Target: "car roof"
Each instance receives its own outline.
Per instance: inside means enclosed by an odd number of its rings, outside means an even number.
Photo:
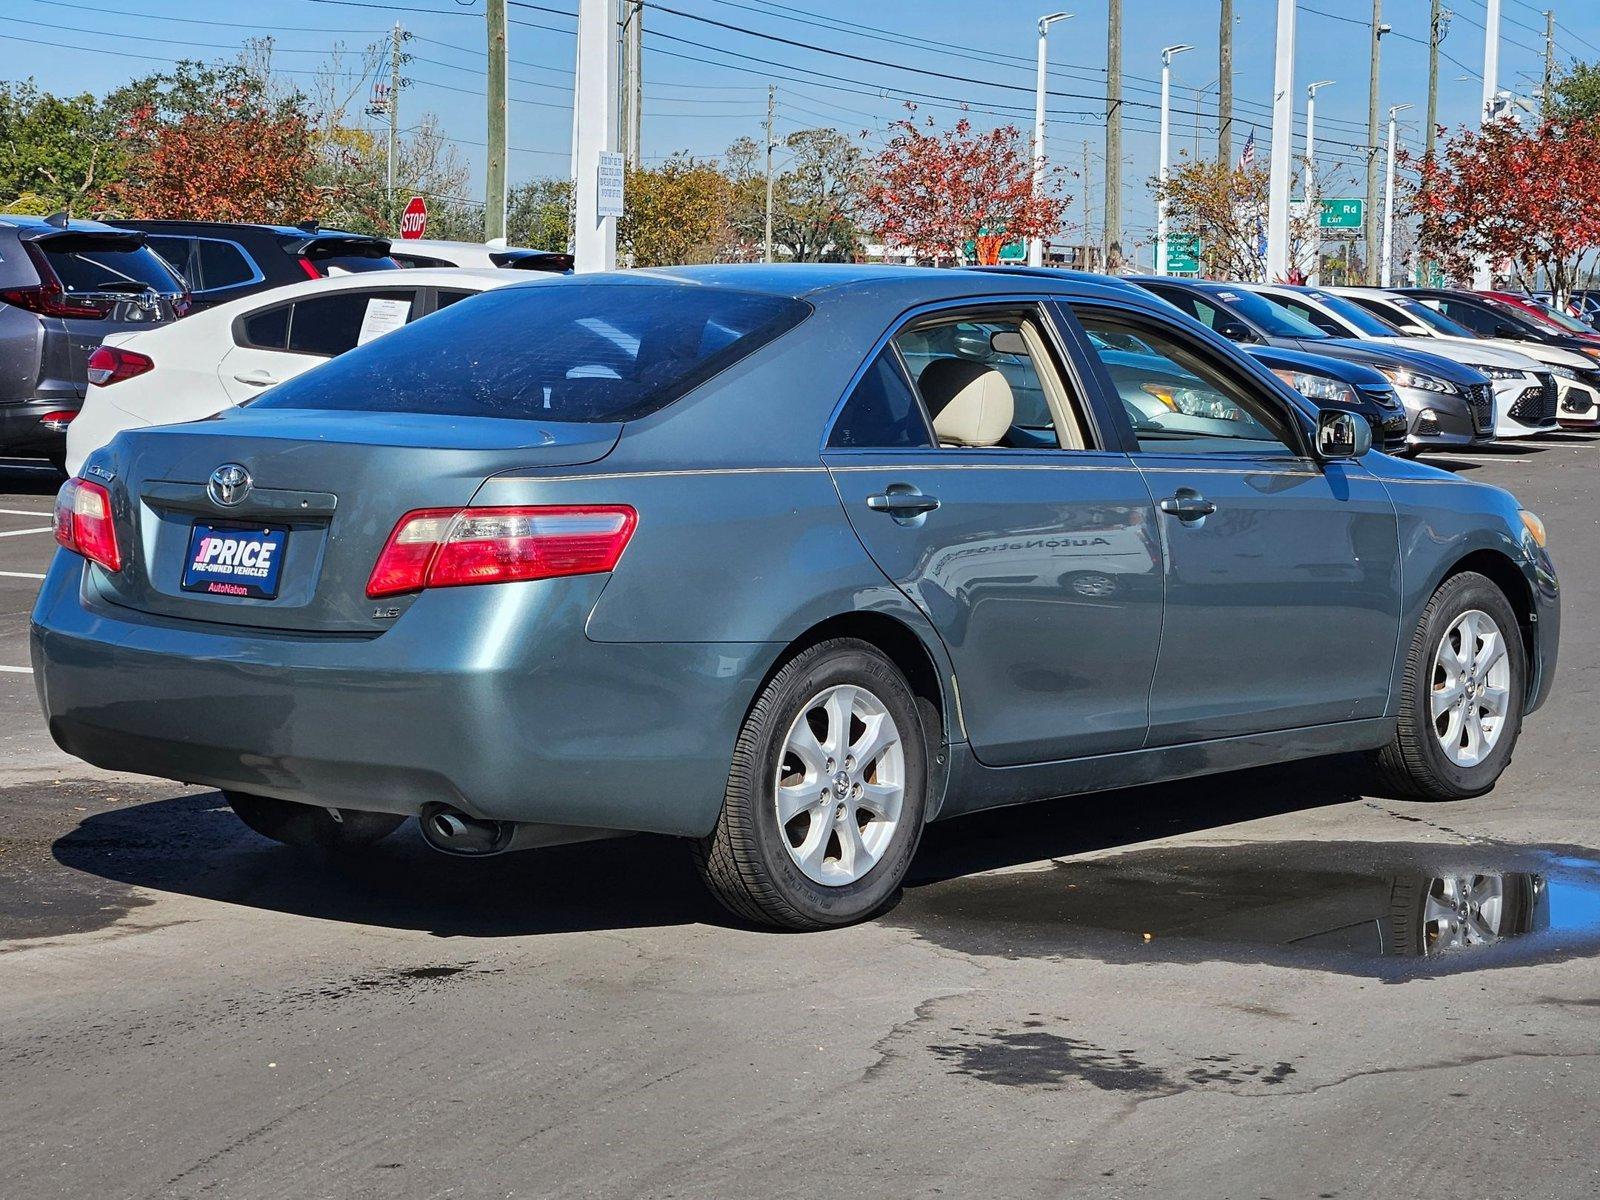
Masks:
[[[217,320],[229,321],[240,314],[307,297],[352,290],[463,286],[482,291],[530,281],[514,273],[495,268],[429,267],[401,271],[359,272],[303,280],[240,297],[201,311],[185,319],[188,323]],[[184,323],[175,321],[173,327]]]
[[[958,269],[886,264],[807,264],[734,264],[649,268],[576,278],[640,284],[667,283],[718,287],[804,299],[853,293],[876,293],[910,305],[954,298],[1030,293],[1086,297],[1154,303],[1115,278],[1044,268],[1026,270]]]
[[[403,251],[408,249],[465,250],[481,251],[485,253],[516,252],[529,251],[533,248],[511,245],[492,245],[476,241],[419,238],[417,239],[397,239],[391,243],[397,251]],[[543,251],[532,251],[539,254]]]
[[[18,214],[2,214],[0,218],[0,226],[8,226],[21,230],[36,231],[74,229],[98,232],[126,233],[123,229],[98,221],[80,218],[71,218],[65,226],[54,224],[44,217]]]
[[[297,226],[250,222],[236,222],[178,219],[119,219],[114,223],[119,227],[144,228],[159,228],[164,231],[181,232],[187,230],[197,231],[211,229],[239,229],[258,230],[299,238],[323,236],[346,238],[369,238],[374,241],[388,241],[385,237],[332,227],[303,228]]]

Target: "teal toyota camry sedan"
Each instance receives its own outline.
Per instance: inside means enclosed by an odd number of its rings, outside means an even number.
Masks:
[[[1551,683],[1559,632],[1559,593],[1542,523],[1505,492],[1373,451],[1366,422],[1346,408],[1320,411],[1262,366],[1157,298],[1108,278],[1048,271],[731,265],[535,280],[462,301],[203,422],[125,432],[90,457],[56,503],[57,552],[31,618],[34,675],[53,738],[91,764],[219,788],[250,828],[295,847],[356,853],[415,817],[433,847],[469,856],[642,831],[684,838],[714,894],[749,921],[812,930],[870,917],[894,898],[927,822],[981,809],[1334,753],[1367,752],[1388,789],[1442,801],[1491,789]]]

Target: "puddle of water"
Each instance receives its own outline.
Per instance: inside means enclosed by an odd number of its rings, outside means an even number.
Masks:
[[[943,945],[970,953],[1019,957],[1093,957],[1122,962],[1202,960],[1272,961],[1397,979],[1600,953],[1600,859],[1568,848],[1319,842],[1158,848],[1090,859],[1070,859],[913,885],[890,918]]]

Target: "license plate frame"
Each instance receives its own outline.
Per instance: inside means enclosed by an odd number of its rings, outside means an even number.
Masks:
[[[274,601],[279,594],[283,559],[289,531],[289,526],[236,521],[196,520],[191,527],[186,557],[180,580],[181,590],[216,596]],[[213,538],[219,543],[214,547],[208,544]],[[261,548],[271,547],[263,556]]]

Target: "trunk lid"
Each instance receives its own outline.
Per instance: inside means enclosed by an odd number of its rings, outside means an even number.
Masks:
[[[94,584],[105,600],[157,616],[292,632],[373,635],[391,626],[394,617],[376,614],[407,607],[413,596],[368,600],[365,586],[385,541],[401,515],[415,509],[466,506],[487,477],[508,470],[585,464],[608,455],[620,435],[621,424],[541,422],[485,417],[273,409],[253,411],[248,407],[195,423],[123,433],[85,475],[110,486],[125,566],[116,576],[93,568]],[[283,532],[276,599],[185,591],[182,584],[195,522]],[[220,504],[207,488],[213,472],[230,463],[245,469],[251,485],[233,505]]]

